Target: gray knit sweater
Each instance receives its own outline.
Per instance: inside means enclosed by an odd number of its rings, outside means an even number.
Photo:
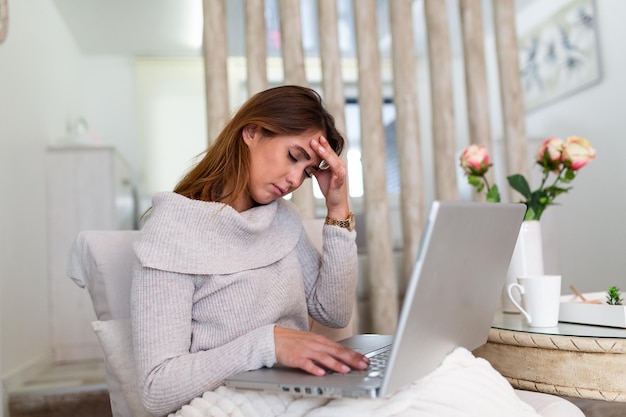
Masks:
[[[145,406],[152,413],[162,415],[174,411],[194,398],[220,385],[227,376],[241,371],[273,366],[276,362],[273,330],[275,325],[304,330],[308,329],[308,314],[326,326],[341,327],[347,325],[351,315],[357,275],[356,233],[334,226],[323,226],[323,253],[321,257],[308,238],[293,206],[283,199],[239,213],[229,206],[189,199],[174,193],[159,193],[153,199],[152,211],[135,246],[138,261],[134,267],[131,300],[133,341],[141,394]]]

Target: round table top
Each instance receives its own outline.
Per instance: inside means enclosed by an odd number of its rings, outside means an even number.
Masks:
[[[544,328],[530,327],[521,314],[498,312],[495,315],[491,328],[521,332],[532,334],[540,334],[560,336],[568,336],[598,338],[611,338],[626,339],[626,329],[610,327],[569,323],[559,322],[557,327]]]

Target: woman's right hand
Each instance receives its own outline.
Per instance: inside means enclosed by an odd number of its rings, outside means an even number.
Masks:
[[[329,169],[322,169],[314,170],[313,173],[325,199],[329,217],[333,219],[347,219],[349,211],[348,185],[347,176],[347,168],[345,163],[334,151],[327,140],[324,136],[320,136],[319,139],[311,139],[311,147],[326,164]]]
[[[341,373],[346,373],[353,369],[363,370],[368,367],[369,361],[365,356],[327,338],[321,335],[310,332],[274,326],[275,351],[277,360],[281,365],[294,368],[299,368],[314,375],[323,376],[329,370]]]

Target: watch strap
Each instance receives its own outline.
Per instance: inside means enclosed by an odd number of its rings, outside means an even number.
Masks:
[[[352,212],[350,212],[347,219],[332,219],[328,217],[326,217],[325,222],[326,225],[329,225],[341,227],[350,230],[350,231],[354,229],[354,216]]]

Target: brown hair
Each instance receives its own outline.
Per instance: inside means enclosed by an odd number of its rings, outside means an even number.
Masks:
[[[328,113],[323,104],[320,95],[312,89],[299,86],[290,85],[272,88],[258,93],[247,100],[236,113],[207,150],[205,155],[196,166],[192,168],[174,188],[174,192],[192,199],[207,201],[219,201],[230,205],[245,193],[249,178],[250,164],[249,149],[242,137],[244,127],[251,124],[260,128],[263,137],[269,138],[281,135],[299,135],[312,131],[320,130],[338,156],[344,148],[344,138],[336,129],[333,116]]]

